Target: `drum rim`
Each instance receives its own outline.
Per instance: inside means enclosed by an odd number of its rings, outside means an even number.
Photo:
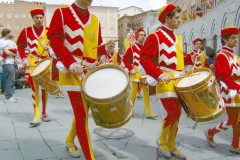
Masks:
[[[48,57],[47,57],[43,59],[38,62],[34,67],[31,73],[30,74],[31,77],[36,77],[40,74],[46,71],[46,68],[48,68],[50,65],[51,67],[52,62],[52,58]],[[45,66],[47,67],[43,70],[37,74],[33,75],[33,72],[38,65],[44,61],[46,60],[50,60],[51,61],[48,66]]]
[[[207,78],[206,78],[198,83],[194,85],[185,87],[179,87],[177,86],[178,84],[183,78],[181,78],[175,81],[175,87],[178,92],[185,91],[191,91],[200,89],[206,85],[206,83],[208,83],[211,79],[213,75],[210,69],[208,68],[200,68],[198,69],[193,70],[195,71],[190,71],[185,74],[187,75],[191,75],[189,74],[195,73],[201,71],[206,71],[210,73]]]
[[[113,99],[117,98],[126,92],[128,88],[130,83],[130,79],[128,73],[123,68],[118,65],[114,64],[101,64],[101,65],[95,68],[90,70],[84,77],[82,81],[82,88],[83,92],[87,99],[92,100],[104,101],[106,100]],[[123,90],[119,93],[115,95],[111,96],[113,97],[103,98],[99,98],[93,97],[88,94],[87,94],[85,86],[86,81],[89,76],[93,73],[102,69],[106,69],[104,68],[114,68],[118,69],[124,73],[126,75],[127,79],[127,84]]]

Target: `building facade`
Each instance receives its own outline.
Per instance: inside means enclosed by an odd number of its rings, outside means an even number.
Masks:
[[[18,36],[23,28],[33,25],[33,21],[31,16],[29,12],[33,8],[43,8],[45,11],[44,25],[49,27],[54,11],[58,8],[64,6],[68,6],[66,5],[59,5],[47,4],[40,2],[28,2],[20,0],[16,0],[12,3],[10,3],[4,2],[0,3],[0,31],[4,28],[9,28],[12,32],[15,38],[13,39],[16,41]],[[91,12],[99,18],[101,24],[102,32],[103,42],[107,42],[110,39],[118,39],[118,28],[117,13],[118,7],[93,6],[89,7],[90,12]]]
[[[132,16],[143,12],[143,9],[135,6],[132,6],[128,7],[121,9],[118,10],[118,19],[124,16]]]
[[[222,46],[221,41],[221,37],[220,33],[223,27],[234,26],[240,27],[240,0],[183,0],[179,1],[173,0],[168,0],[168,3],[172,3],[181,7],[183,12],[182,13],[187,19],[184,20],[181,25],[176,31],[180,35],[181,35],[184,41],[186,52],[190,52],[193,48],[192,41],[198,37],[204,39],[204,46],[209,46],[213,48],[216,52],[221,49]],[[197,8],[201,8],[201,17],[196,14]],[[235,51],[239,55],[240,47],[240,41],[239,44]]]
[[[33,8],[44,8],[45,10],[45,5],[47,4],[40,2],[27,2],[16,0],[15,1],[14,3],[2,2],[0,4],[0,32],[3,28],[7,28],[10,29],[14,36],[14,40],[16,40],[22,29],[29,26],[33,24],[33,22],[32,18],[30,14],[30,10]],[[44,21],[44,26],[46,23],[46,21]]]
[[[144,12],[131,16],[124,16],[119,19],[118,20],[118,35],[120,40],[119,45],[120,53],[124,54],[125,52],[126,51],[124,41],[125,43],[125,39],[130,30],[136,31],[137,29],[142,28],[145,30],[147,36],[152,33],[155,32],[156,28],[161,24],[158,20],[158,15],[159,11],[151,10],[149,11]]]

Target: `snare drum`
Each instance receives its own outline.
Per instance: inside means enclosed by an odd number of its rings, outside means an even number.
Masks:
[[[184,104],[183,106],[185,111],[191,119],[196,120],[194,121],[201,122],[208,121],[214,119],[218,117],[224,113],[223,101],[224,100],[217,95],[220,95],[218,90],[217,89],[215,79],[210,70],[211,69],[205,68],[201,68],[199,69],[195,69],[193,75],[192,71],[187,73],[187,76],[191,74],[194,76],[192,76],[179,79],[175,82],[176,89],[181,99]]]
[[[115,128],[120,127],[128,122],[132,116],[133,110],[132,104],[130,100],[129,83],[129,77],[125,70],[118,65],[108,64],[104,64],[94,69],[90,70],[83,79],[82,86],[84,94],[90,106],[91,111],[93,116],[93,118],[96,124],[105,128]]]
[[[59,85],[60,84],[56,81],[51,80],[51,73],[52,59],[48,57],[38,62],[34,68],[30,75],[43,89],[49,93],[49,94],[54,95],[60,92]]]

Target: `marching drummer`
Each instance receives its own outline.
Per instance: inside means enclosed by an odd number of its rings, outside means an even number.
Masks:
[[[140,63],[144,69],[147,75],[147,82],[152,86],[156,86],[156,96],[161,99],[162,104],[166,111],[167,115],[164,120],[162,124],[162,129],[160,137],[157,141],[158,149],[158,154],[169,159],[171,155],[180,159],[186,159],[186,156],[184,155],[176,148],[175,141],[178,129],[179,118],[180,118],[182,108],[175,90],[174,81],[170,79],[180,75],[181,75],[184,68],[184,63],[193,64],[193,62],[191,58],[184,58],[183,51],[183,45],[182,38],[174,33],[174,29],[178,29],[181,19],[180,15],[181,9],[171,4],[166,4],[160,11],[159,16],[159,20],[163,25],[159,30],[154,33],[149,35],[144,44],[140,56]],[[193,59],[197,57],[194,54]]]
[[[228,129],[231,128],[233,129],[233,136],[232,143],[228,151],[235,153],[240,154],[239,140],[240,134],[240,121],[239,123],[240,115],[240,93],[239,95],[240,87],[240,83],[239,85],[240,79],[240,64],[239,57],[234,53],[233,48],[237,46],[238,41],[239,29],[234,26],[222,28],[221,33],[222,49],[219,53],[216,58],[216,62],[215,75],[220,84],[220,93],[223,98],[228,116],[228,120],[222,122],[215,127],[211,128],[204,132],[208,142],[211,147],[215,147],[214,138],[215,134]]]
[[[105,46],[98,47],[98,49],[92,49],[96,46],[102,43],[101,28],[98,18],[89,12],[88,8],[91,4],[93,0],[77,0],[68,7],[59,8],[55,10],[48,33],[48,37],[50,38],[50,45],[59,61],[58,64],[62,64],[62,66],[59,75],[60,88],[67,92],[71,103],[75,118],[73,117],[72,126],[66,140],[66,144],[65,146],[71,156],[75,157],[79,157],[80,153],[74,143],[74,140],[77,134],[85,159],[90,160],[95,160],[90,140],[90,136],[88,128],[88,112],[89,108],[84,97],[81,87],[81,80],[80,76],[83,72],[83,66],[90,67],[95,67],[97,57],[111,52],[115,46],[114,40],[110,40]]]
[[[154,118],[158,116],[151,112],[150,105],[150,101],[148,88],[148,84],[145,83],[144,78],[145,76],[139,73],[138,67],[139,65],[139,59],[140,55],[139,54],[140,52],[146,37],[146,34],[144,30],[142,29],[138,29],[135,34],[136,40],[135,44],[128,48],[124,56],[123,57],[123,64],[127,69],[130,73],[130,77],[132,82],[132,87],[131,100],[134,106],[136,96],[138,89],[139,85],[142,88],[143,92],[144,102],[146,110],[146,118]],[[142,82],[141,80],[142,78]]]
[[[197,53],[198,57],[195,61],[194,63],[196,64],[193,65],[185,65],[185,70],[186,72],[191,71],[198,68],[203,68],[207,66],[206,61],[207,57],[205,53],[201,50],[202,46],[202,40],[201,38],[197,38],[193,40],[194,50],[187,54],[186,56],[192,57],[195,53],[196,55]],[[213,65],[208,66],[211,68],[212,68],[215,66]]]
[[[31,73],[34,68],[34,67],[38,61],[47,57],[49,53],[47,43],[48,45],[49,41],[46,35],[48,28],[43,25],[43,21],[44,17],[45,14],[43,9],[39,8],[35,8],[30,11],[30,13],[34,22],[34,24],[33,25],[23,29],[20,34],[17,41],[18,50],[21,58],[23,62],[23,66],[27,68],[26,72]],[[39,85],[30,75],[29,78],[29,82],[31,86],[34,111],[34,116],[35,114],[33,121],[30,121],[30,126],[34,127],[39,126],[41,122],[39,110]],[[48,94],[45,90],[41,89],[42,93],[41,100],[42,98],[42,120],[46,122],[50,121],[50,119],[46,113],[47,102],[48,98]],[[29,54],[27,55],[25,51],[29,50]]]

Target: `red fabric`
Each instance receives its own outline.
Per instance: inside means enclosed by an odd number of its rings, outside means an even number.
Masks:
[[[44,10],[40,8],[35,8],[31,10],[30,13],[32,17],[35,15],[39,14],[44,15],[45,15]]]
[[[155,35],[154,34],[150,34],[146,40],[143,47],[142,47],[140,55],[140,63],[143,67],[144,68],[146,73],[157,80],[158,80],[158,78],[163,72],[156,66],[163,66],[174,70],[176,69],[176,65],[173,64],[169,65],[164,62],[160,62],[160,64],[155,64],[152,62],[157,60],[155,59],[158,59],[159,46],[158,41]],[[158,31],[156,32],[154,32],[158,35],[160,43],[160,44],[164,43],[169,47],[173,45],[170,41],[166,39],[164,35]],[[173,31],[166,29],[168,28],[162,27],[161,29],[165,31],[174,41],[176,40]],[[172,56],[176,56],[175,52],[168,53],[164,50],[163,49],[160,53],[160,55],[164,54],[164,55],[169,57],[170,59]],[[192,57],[187,56],[189,57],[184,57],[184,64],[193,64],[191,58]]]
[[[165,19],[171,11],[175,9],[177,7],[172,4],[168,4],[163,7],[162,8],[159,13],[159,21],[163,24],[165,20]]]
[[[34,46],[31,46],[31,44],[27,44],[27,39],[26,35],[28,35],[28,39],[29,37],[32,41],[35,37],[32,31],[32,26],[29,27],[25,28],[21,31],[21,32],[17,40],[17,45],[19,54],[21,58],[21,59],[26,58],[25,49],[28,45],[30,45],[30,47],[34,47]],[[39,28],[38,28],[34,25],[33,24],[33,28],[35,32],[38,35],[36,36],[40,36],[40,35],[42,32],[44,28],[44,26],[42,26]],[[36,53],[30,53],[36,55],[38,54]],[[47,30],[48,30],[47,26],[46,29]],[[36,47],[37,47],[36,45],[35,48]]]
[[[7,49],[10,51],[15,54],[17,54],[17,49]],[[3,60],[4,59],[8,56],[7,55],[4,51],[1,56],[2,56]]]
[[[68,91],[69,98],[72,106],[75,118],[76,124],[76,128],[77,136],[81,146],[83,152],[86,160],[91,160],[95,158],[93,157],[91,157],[90,150],[90,141],[88,138],[87,134],[89,131],[87,126],[88,116],[87,117],[88,111],[89,110],[85,111],[84,106],[82,99],[81,92],[72,91]]]
[[[239,146],[240,129],[240,124],[238,120],[239,120],[240,115],[239,108],[226,107],[226,110],[228,117],[227,123],[224,121],[217,125],[217,126],[210,129],[209,129],[208,133],[210,136],[214,136],[215,134],[224,130],[224,131],[231,127],[233,128],[233,132],[232,145],[234,148],[238,148]],[[223,127],[223,124],[226,123],[227,127]],[[223,130],[218,130],[221,129]]]
[[[215,71],[215,75],[217,79],[222,81],[227,85],[228,89],[235,89],[240,90],[240,85],[235,82],[231,77],[232,71],[231,67],[229,65],[228,59],[226,59],[226,57],[224,55],[220,54],[216,57],[216,61],[215,66],[216,66]],[[223,53],[225,53],[229,56],[233,56],[232,55],[226,52]],[[235,77],[239,79],[240,77]],[[227,49],[226,47],[225,49]]]
[[[162,103],[162,104],[165,109],[167,113],[167,115],[164,120],[165,120],[165,124],[164,124],[165,126],[163,127],[166,127],[170,125],[172,125],[176,122],[179,121],[180,115],[181,117],[181,112],[182,108],[177,98],[166,98],[164,99],[160,99]]]
[[[202,43],[202,39],[201,38],[198,38],[194,39],[192,43],[195,45],[195,44],[197,41],[201,41]]]
[[[138,53],[136,54],[140,54],[141,48],[144,46],[138,43],[135,43],[133,46],[129,47],[124,56],[123,57],[123,62],[126,68],[130,71],[132,70],[134,65],[137,66],[139,65],[137,64],[133,64],[133,60],[134,58],[138,58],[139,59],[138,57],[133,57],[133,52]],[[140,49],[139,51],[138,48],[134,45],[137,45]]]
[[[143,31],[141,32],[146,32],[141,28],[139,29],[135,32],[135,37],[138,37],[136,36],[140,33],[139,32]]]
[[[57,9],[54,13],[52,20],[50,24],[49,30],[47,34],[49,39],[50,39],[50,45],[53,50],[56,54],[57,58],[63,63],[66,68],[68,69],[71,64],[76,62],[76,61],[73,56],[73,55],[77,55],[81,56],[82,53],[79,53],[79,50],[75,50],[72,54],[63,44],[65,36],[64,32],[62,18],[61,14],[60,9]],[[89,17],[90,14],[88,10],[84,10],[80,8],[78,8],[74,3],[71,5],[75,11],[82,22],[85,23],[88,21]],[[70,10],[69,12],[69,8],[62,8],[62,12],[66,13],[65,17],[72,17],[72,14]],[[105,54],[106,54],[105,47],[106,46],[103,46],[98,48],[98,56]],[[98,43],[99,44],[103,43],[102,42],[101,30],[101,26],[99,24]],[[73,30],[76,30],[77,25],[73,24],[77,22],[72,21],[70,25],[73,27]],[[95,59],[87,59],[88,62],[93,63],[94,60],[95,62]],[[74,38],[73,41],[75,40]]]
[[[239,29],[237,27],[233,26],[229,27],[227,27],[222,29],[221,32],[221,37],[228,35],[237,34],[238,36],[239,32]]]
[[[46,94],[49,94],[47,93],[46,92],[46,91],[42,89],[41,88],[42,96],[41,94],[42,102],[42,115],[45,115],[46,114],[46,110],[47,104]]]

